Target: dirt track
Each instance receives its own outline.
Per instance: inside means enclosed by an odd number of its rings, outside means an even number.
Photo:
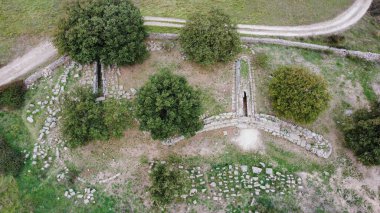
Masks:
[[[30,72],[34,70],[56,56],[57,56],[57,51],[51,42],[46,41],[40,44],[21,57],[17,58],[13,61],[7,65],[0,69],[0,86],[11,82],[26,75]]]

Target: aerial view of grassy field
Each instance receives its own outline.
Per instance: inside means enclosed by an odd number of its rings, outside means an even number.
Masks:
[[[257,24],[268,25],[293,25],[314,23],[327,20],[337,15],[346,9],[352,4],[353,0],[322,0],[318,1],[310,0],[299,1],[285,0],[276,0],[272,1],[260,0],[246,0],[230,1],[226,0],[210,1],[196,0],[192,1],[180,0],[132,0],[140,9],[144,16],[158,16],[182,18],[187,18],[193,13],[197,11],[205,11],[211,8],[218,8],[222,9],[232,16],[232,19],[237,23]],[[68,0],[41,0],[35,1],[13,0],[13,1],[0,1],[0,66],[19,55],[42,40],[47,38],[52,35],[57,18],[62,10],[62,6],[67,4]]]
[[[238,213],[243,212],[278,213],[380,213],[380,0],[152,0],[0,0],[0,213],[120,213],[170,213]],[[82,4],[67,4],[77,1]]]

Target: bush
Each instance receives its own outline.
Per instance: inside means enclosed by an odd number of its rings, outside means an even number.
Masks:
[[[153,203],[157,206],[164,206],[171,203],[175,198],[176,196],[180,196],[182,191],[184,191],[184,188],[187,184],[186,178],[184,174],[177,170],[172,170],[168,168],[163,164],[157,164],[153,169],[150,175],[151,183],[152,184],[149,189]]]
[[[137,117],[139,120],[141,130],[150,131],[153,139],[163,140],[178,135],[183,135],[187,137],[195,135],[195,133],[203,127],[200,117],[202,112],[200,96],[200,92],[192,88],[188,83],[184,77],[172,74],[168,69],[165,68],[160,70],[157,74],[151,76],[149,80],[140,90],[137,97]]]
[[[147,57],[148,53],[144,40],[147,36],[144,26],[144,22],[140,12],[130,1],[110,0],[77,0],[66,9],[66,16],[60,20],[55,38],[55,44],[61,53],[67,54],[76,61],[85,64],[99,61],[104,64],[108,65],[112,64],[123,65],[128,65],[141,62]]]
[[[327,87],[327,83],[319,76],[313,73],[305,68],[299,67],[284,66],[275,71],[269,85],[269,93],[273,108],[279,115],[300,123],[310,123],[316,120],[321,112],[327,109],[330,96]]]
[[[182,30],[180,34],[180,43],[185,53],[189,59],[201,64],[212,64],[216,62],[227,62],[237,55],[241,49],[241,45],[240,38],[236,30],[235,25],[231,23],[230,17],[219,10],[212,10],[207,13],[197,13],[192,16],[186,24],[186,25]]]
[[[106,100],[104,103],[96,101],[96,95],[88,88],[77,88],[70,94],[65,94],[65,101],[63,105],[62,118],[63,118],[62,127],[63,134],[71,147],[75,147],[86,144],[88,142],[94,140],[105,140],[111,137],[117,137],[121,136],[123,131],[128,125],[130,119],[127,113],[129,109],[128,105],[125,101],[113,100]]]
[[[109,137],[119,137],[123,136],[123,133],[126,128],[132,124],[131,108],[131,104],[125,100],[108,99],[104,103],[104,123],[107,128]]]
[[[10,145],[4,140],[0,138],[0,174],[18,176],[22,169],[24,165],[24,159],[22,153],[18,150]]]
[[[6,176],[0,175],[0,212],[15,213],[20,207],[19,192],[17,184],[15,179],[11,176]]]
[[[17,81],[15,82],[10,84],[3,87],[0,87],[0,108],[3,107],[8,107],[13,109],[17,109],[22,107],[24,102],[26,90],[26,86],[25,86],[23,81]]]
[[[372,110],[370,111],[364,109],[356,111],[351,117],[347,119],[346,124],[343,130],[345,138],[345,145],[353,151],[360,161],[366,165],[380,165],[380,103],[376,103],[372,108]]]
[[[329,45],[340,48],[344,48],[345,36],[343,35],[331,35],[327,37],[326,36],[325,40]]]

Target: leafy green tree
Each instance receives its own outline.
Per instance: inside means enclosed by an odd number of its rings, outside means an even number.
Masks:
[[[18,210],[20,207],[19,191],[18,188],[16,181],[12,176],[6,176],[0,175],[0,212],[14,213],[18,212]]]
[[[345,138],[345,144],[348,148],[352,149],[355,154],[361,162],[367,165],[380,165],[380,103],[375,103],[371,111],[364,109],[356,111],[351,117],[347,119],[343,130]]]
[[[26,86],[24,85],[23,81],[17,81],[2,87],[0,87],[0,108],[3,107],[8,107],[13,109],[17,109],[22,107],[24,102],[26,90]]]
[[[61,53],[67,54],[75,60],[83,64],[95,62],[100,62],[107,65],[113,64],[120,65],[127,65],[141,62],[146,58],[148,53],[144,41],[147,36],[147,34],[143,25],[144,22],[140,12],[130,1],[118,0],[76,0],[66,8],[66,16],[60,20],[55,38],[55,44]]]
[[[327,109],[330,98],[330,95],[327,88],[327,84],[323,78],[302,67],[284,66],[275,71],[269,85],[269,92],[273,108],[279,115],[300,123],[310,123],[315,121],[318,117],[320,113]]]
[[[188,183],[184,174],[177,170],[173,169],[172,170],[168,168],[163,164],[157,164],[153,169],[150,175],[151,183],[152,184],[149,190],[153,201],[155,205],[162,207],[170,203],[174,200],[176,196],[180,196],[185,187]]]
[[[187,137],[192,136],[199,130],[204,126],[200,120],[200,118],[202,111],[200,96],[200,92],[192,88],[184,77],[175,75],[166,68],[162,69],[156,74],[150,77],[149,81],[142,87],[137,96],[137,117],[140,122],[140,128],[145,131],[150,131],[153,139],[158,139],[163,140],[178,135],[183,135]]]
[[[132,117],[130,111],[130,104],[125,100],[108,99],[103,102],[96,101],[96,95],[92,93],[91,89],[78,87],[72,92],[65,95],[65,100],[63,104],[62,117],[62,132],[71,147],[75,147],[86,144],[88,142],[94,140],[106,140],[112,137],[121,137],[123,132],[132,122]]]
[[[241,46],[240,38],[237,32],[234,24],[232,24],[230,17],[220,10],[212,10],[207,13],[197,13],[192,16],[186,24],[186,25],[182,30],[180,34],[180,42],[183,49],[189,59],[201,64],[211,64],[217,62],[225,62],[230,60],[240,52]]]

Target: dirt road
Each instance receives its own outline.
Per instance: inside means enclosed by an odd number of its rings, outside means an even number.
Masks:
[[[0,86],[11,82],[24,76],[28,74],[51,59],[57,56],[57,51],[51,42],[46,41],[40,44],[21,57],[16,59],[7,65],[0,69]]]

